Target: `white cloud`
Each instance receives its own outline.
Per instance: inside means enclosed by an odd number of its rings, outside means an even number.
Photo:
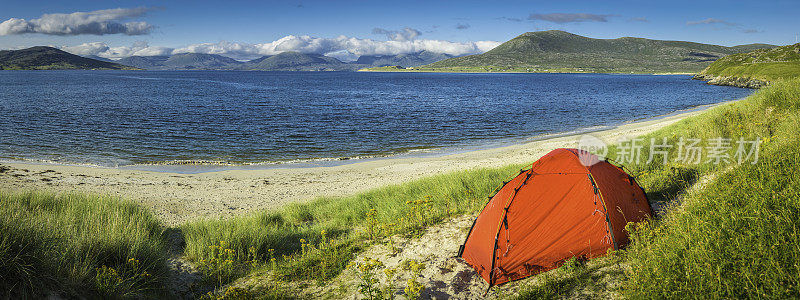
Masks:
[[[141,35],[150,33],[154,26],[144,22],[131,22],[121,23],[120,20],[128,19],[141,16],[151,9],[145,8],[118,8],[85,12],[76,12],[68,14],[59,13],[53,14],[44,14],[40,18],[28,20],[16,18],[12,18],[0,23],[0,36],[31,33],[38,33],[52,35],[77,35],[86,34],[99,35],[112,34]]]
[[[83,56],[94,55],[111,59],[117,59],[132,56],[153,56],[170,55],[174,51],[172,48],[156,46],[150,46],[145,42],[141,41],[135,43],[131,46],[127,46],[111,47],[101,42],[86,43],[74,46],[59,47],[63,50],[74,54]]]
[[[114,59],[136,55],[140,56],[165,55],[183,53],[196,53],[217,54],[243,60],[257,58],[266,55],[274,55],[282,52],[291,51],[328,55],[349,60],[364,55],[392,55],[417,52],[425,50],[440,53],[444,53],[457,56],[471,54],[483,53],[495,47],[501,43],[494,41],[483,41],[459,43],[441,40],[424,40],[380,41],[342,36],[334,38],[322,38],[307,36],[298,36],[290,35],[275,41],[255,44],[234,42],[202,43],[174,49],[165,47],[151,46],[141,41],[131,46],[110,47],[103,43],[87,43],[76,46],[62,47],[65,51],[81,55],[94,55]]]
[[[69,52],[73,54],[85,56],[88,55],[96,55],[107,52],[110,48],[105,43],[99,42],[94,42],[90,43],[86,43],[74,46],[61,47],[62,50]]]

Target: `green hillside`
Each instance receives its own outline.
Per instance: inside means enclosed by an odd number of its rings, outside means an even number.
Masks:
[[[767,83],[783,79],[790,79],[800,77],[800,43],[769,49],[761,49],[746,53],[735,54],[726,56],[716,61],[696,76],[695,79],[709,80],[713,84],[721,84],[730,83],[736,81],[740,82]]]
[[[36,70],[59,69],[87,69],[110,70],[134,70],[135,68],[115,63],[77,56],[52,47],[38,46],[20,50],[4,50],[0,51],[0,70]]]
[[[702,70],[715,60],[726,55],[764,48],[770,48],[775,46],[760,44],[753,44],[730,47],[690,42],[656,40],[628,37],[613,39],[594,39],[556,30],[549,31],[528,32],[500,45],[486,53],[449,59],[419,67],[419,71],[486,72],[603,72],[666,73],[670,72],[685,73],[695,73]]]

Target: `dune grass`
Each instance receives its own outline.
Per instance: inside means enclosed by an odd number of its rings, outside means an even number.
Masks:
[[[138,297],[144,295],[158,295],[165,291],[161,283],[166,275],[166,253],[162,236],[163,228],[152,214],[132,203],[106,197],[74,194],[62,195],[38,192],[16,193],[0,191],[0,296],[12,298],[41,298],[51,291],[69,297]]]
[[[624,291],[631,297],[685,298],[700,295],[711,298],[791,298],[800,294],[800,222],[797,218],[800,214],[800,158],[799,143],[795,142],[786,148],[769,149],[768,159],[762,160],[756,165],[741,165],[722,175],[701,191],[693,195],[677,210],[660,223],[641,225],[641,229],[635,231],[634,239],[638,242],[629,250],[631,271]]]
[[[633,234],[635,242],[627,252],[631,269],[623,292],[632,298],[679,298],[700,296],[714,298],[780,298],[795,297],[800,294],[800,205],[800,92],[800,80],[793,80],[763,89],[746,100],[716,109],[698,118],[689,119],[673,128],[654,133],[654,136],[664,136],[672,132],[687,133],[703,137],[723,136],[732,138],[758,136],[762,138],[761,155],[757,163],[711,165],[707,163],[690,169],[702,175],[717,172],[718,176],[701,189],[686,196],[682,204],[671,210],[663,220],[642,225]],[[652,185],[665,179],[665,168],[660,169],[652,165],[638,165],[633,168],[644,173],[643,177]]]
[[[621,156],[623,146],[629,151],[630,142],[612,146],[609,150],[609,157],[623,164],[646,190],[650,201],[669,202],[664,218],[628,227],[634,241],[625,251],[619,251],[620,264],[629,266],[628,272],[616,274],[617,280],[623,282],[620,292],[625,298],[786,298],[800,294],[800,217],[800,133],[800,79],[777,83],[735,103],[726,104],[641,137],[641,160],[637,162]],[[679,151],[676,146],[667,151],[668,163],[663,163],[662,155],[654,155],[653,161],[649,162],[651,137],[657,144],[677,145],[681,139],[696,138],[706,142],[718,137],[731,138],[730,161],[717,164],[705,156],[697,164],[675,161]],[[573,272],[557,271],[576,275],[547,278],[522,290],[518,299],[532,299],[574,296],[577,290],[587,290],[586,278],[600,277],[597,271],[584,268]],[[758,162],[751,159],[739,164],[735,157],[738,138],[761,141]],[[686,193],[686,189],[705,177],[710,179],[703,187]],[[701,143],[700,147],[708,147],[708,143]]]
[[[478,211],[486,202],[487,196],[505,179],[517,173],[522,165],[513,165],[501,168],[463,171],[423,178],[399,185],[393,185],[346,197],[335,197],[321,198],[308,203],[292,204],[279,211],[258,213],[247,216],[221,220],[207,220],[188,223],[181,228],[186,240],[185,256],[197,262],[207,262],[213,255],[213,249],[208,246],[222,242],[235,253],[232,260],[242,267],[238,273],[233,269],[227,279],[232,280],[248,272],[270,270],[281,280],[325,280],[335,277],[362,248],[387,236],[398,234],[418,235],[426,227],[453,216]],[[259,261],[264,265],[260,268],[247,268],[248,262],[253,260]]]

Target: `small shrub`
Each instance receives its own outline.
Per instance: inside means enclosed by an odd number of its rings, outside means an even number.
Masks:
[[[406,299],[419,299],[419,298],[424,287],[418,280],[421,275],[421,273],[424,268],[424,264],[418,262],[414,260],[406,260],[402,266],[405,270],[410,271],[412,275],[407,281],[407,285],[404,290]]]

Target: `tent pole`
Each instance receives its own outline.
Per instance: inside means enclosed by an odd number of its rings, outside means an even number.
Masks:
[[[590,171],[588,174],[589,179],[602,203],[606,220],[614,249],[615,250],[619,250],[617,242],[614,235],[613,226],[611,222],[607,207],[602,195],[602,192],[597,185]]]

